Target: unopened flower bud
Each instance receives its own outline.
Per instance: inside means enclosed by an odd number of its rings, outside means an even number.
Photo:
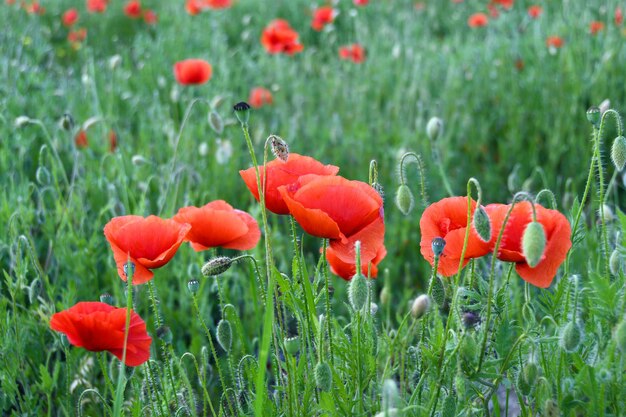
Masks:
[[[37,298],[40,294],[43,286],[41,281],[39,278],[35,278],[32,282],[30,286],[28,288],[28,294],[29,302],[32,304]]]
[[[617,170],[620,171],[623,169],[626,164],[626,138],[623,136],[618,136],[614,141],[611,150],[611,159]]]
[[[208,122],[210,126],[216,134],[221,135],[224,129],[224,124],[223,120],[219,114],[216,111],[212,110],[208,113]]]
[[[399,393],[397,385],[395,381],[391,379],[388,379],[383,382],[382,389],[382,411],[389,410],[395,407],[398,401],[399,397]]]
[[[594,106],[593,106],[588,109],[586,113],[587,119],[594,127],[598,127],[600,123],[601,119],[601,113],[599,108]]]
[[[100,295],[100,302],[105,303],[109,305],[114,305],[114,300],[111,294],[107,293],[104,293]]]
[[[472,224],[478,235],[480,239],[484,242],[489,242],[491,239],[491,221],[488,215],[485,210],[482,206],[478,206],[474,212]]]
[[[31,120],[29,117],[25,116],[19,116],[15,119],[14,123],[15,127],[19,128],[31,122]]]
[[[532,269],[541,261],[546,245],[546,237],[543,225],[536,221],[532,221],[527,226],[523,234],[522,241],[522,250],[528,264]]]
[[[384,286],[380,293],[379,298],[381,306],[382,305],[387,305],[390,300],[390,292],[387,286]]]
[[[367,280],[358,270],[357,273],[351,280],[349,287],[348,294],[350,303],[354,310],[357,311],[361,310],[367,301],[369,290]],[[359,269],[358,265],[356,269]]]
[[[443,130],[443,122],[440,118],[436,117],[432,117],[427,124],[426,131],[429,139],[433,141],[439,138]]]
[[[414,205],[414,198],[409,186],[405,184],[401,184],[398,189],[396,193],[395,203],[398,208],[405,216],[409,214],[412,210]]]
[[[293,356],[297,354],[300,348],[300,339],[297,335],[293,337],[285,338],[284,341],[285,349],[287,353]]]
[[[232,329],[229,321],[223,318],[218,324],[216,333],[218,342],[224,351],[229,353],[232,345]]]
[[[206,277],[220,275],[226,271],[232,266],[233,262],[231,258],[223,256],[215,257],[204,264],[201,270],[202,274]]]
[[[199,288],[200,285],[198,280],[194,279],[190,280],[189,280],[187,285],[189,290],[192,294],[196,294],[198,292]]]
[[[73,130],[75,123],[73,118],[69,113],[65,113],[62,117],[61,122],[61,126],[64,130],[69,131]]]
[[[446,243],[444,239],[440,237],[437,237],[433,239],[431,243],[431,247],[435,257],[438,257],[443,253],[445,246]]]
[[[611,254],[609,261],[609,265],[610,269],[612,275],[617,276],[621,272],[622,268],[622,257],[618,249],[615,249]]]
[[[543,417],[558,417],[561,415],[560,410],[556,401],[552,399],[547,399],[549,400],[546,400],[543,406],[543,411],[541,415]]]
[[[247,125],[249,118],[250,108],[251,108],[249,104],[245,102],[239,102],[233,106],[234,111],[237,118],[242,125]]]
[[[560,345],[566,352],[571,353],[575,352],[579,346],[581,342],[582,338],[582,331],[578,323],[574,320],[567,323],[563,329],[561,333],[560,341]]]
[[[456,417],[457,401],[456,397],[452,392],[444,398],[441,410],[440,417]]]
[[[172,333],[169,327],[170,326],[167,326],[163,325],[156,330],[157,337],[159,337],[163,342],[167,344],[171,344],[173,337],[172,338]]]
[[[430,307],[430,299],[427,294],[422,294],[415,299],[412,304],[411,309],[411,314],[414,319],[418,319],[422,317],[426,313]]]
[[[626,317],[621,322],[616,328],[614,336],[617,347],[622,354],[626,353]]]
[[[332,373],[330,367],[327,363],[323,362],[319,362],[316,366],[314,372],[314,376],[317,387],[321,390],[327,392],[331,390],[332,386]]]
[[[465,327],[469,329],[469,328],[473,328],[476,324],[480,322],[480,316],[474,312],[470,311],[469,311],[462,313],[462,321]]]
[[[269,140],[271,149],[274,156],[279,159],[285,162],[288,160],[289,154],[289,147],[287,143],[283,139],[278,136],[274,135],[270,135]]]

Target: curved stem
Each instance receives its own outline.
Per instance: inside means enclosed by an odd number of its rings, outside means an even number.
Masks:
[[[425,173],[421,156],[413,152],[407,152],[401,157],[399,171],[400,177],[400,181],[401,185],[405,185],[405,171],[404,164],[406,158],[411,157],[413,158],[417,165],[420,179],[420,191],[422,199],[424,206],[428,206],[428,201],[426,193]]]

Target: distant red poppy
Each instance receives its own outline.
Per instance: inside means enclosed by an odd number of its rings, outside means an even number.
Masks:
[[[157,23],[158,21],[158,15],[152,10],[145,10],[143,14],[143,18],[145,23],[149,25],[153,25]]]
[[[493,4],[497,4],[506,9],[509,10],[513,7],[514,3],[514,0],[491,0]]]
[[[621,26],[623,24],[624,18],[623,12],[621,7],[619,6],[617,6],[614,13],[614,21],[617,26]]]
[[[86,0],[86,7],[88,12],[93,13],[101,13],[105,12],[108,5],[108,0]]]
[[[191,228],[184,241],[189,241],[194,250],[201,251],[216,247],[240,250],[248,250],[254,248],[260,239],[260,230],[256,221],[251,215],[243,211],[235,209],[223,200],[218,200],[209,203],[200,208],[192,206],[181,208],[172,219],[183,224],[191,224]]]
[[[382,198],[375,189],[366,183],[358,181],[352,181],[339,176],[304,175],[298,178],[296,182],[278,187],[279,191],[291,214],[304,230],[312,236],[331,239],[340,239],[343,244],[349,243],[349,238],[383,216],[383,205]]]
[[[364,6],[368,4],[369,2],[369,0],[353,0],[353,4],[357,6]]]
[[[531,18],[536,19],[540,17],[543,12],[543,8],[541,6],[535,5],[533,5],[528,8],[528,14]]]
[[[535,267],[531,268],[527,263],[522,251],[522,236],[527,226],[532,220],[532,208],[530,202],[520,202],[515,204],[505,227],[497,258],[504,261],[516,263],[516,271],[523,279],[533,285],[543,288],[549,287],[566,255],[571,247],[571,227],[566,217],[558,211],[547,209],[535,204],[537,215],[537,221],[543,225],[546,236],[546,245],[543,257]],[[489,245],[491,251],[495,250],[495,245],[510,205],[498,204],[492,204],[484,207],[491,220],[492,228],[492,238]]]
[[[438,273],[446,277],[454,275],[458,272],[467,226],[467,218],[468,204],[467,197],[451,197],[442,199],[426,208],[420,220],[421,239],[420,243],[421,253],[430,264],[434,265],[434,254],[432,248],[432,240],[438,237],[444,239],[445,247],[439,259]],[[462,267],[466,265],[470,259],[481,257],[489,253],[489,246],[481,240],[472,226],[470,232]],[[476,207],[476,202],[472,199],[471,204],[472,214]]]
[[[309,174],[324,175],[336,175],[339,170],[338,167],[331,165],[325,165],[311,157],[300,155],[296,153],[290,153],[286,162],[279,159],[273,160],[266,164],[265,168],[268,180],[265,186],[265,203],[268,210],[277,214],[289,214],[289,210],[280,193],[278,187],[290,184],[296,181],[301,176]],[[259,196],[254,167],[252,167],[239,172],[246,185],[257,201],[259,201]],[[259,166],[261,184],[265,184],[264,173],[264,166]]]
[[[546,45],[549,47],[556,48],[556,49],[560,48],[564,45],[564,41],[561,37],[554,35],[550,36],[546,39]]]
[[[81,43],[86,39],[87,35],[87,31],[85,28],[81,28],[69,32],[67,38],[68,42],[74,45],[77,45]],[[79,135],[84,135],[84,141],[82,140],[83,138],[78,138],[77,134],[77,146],[80,139],[81,144],[83,141],[86,145],[87,140],[85,131],[80,131]]]
[[[213,9],[217,9],[230,8],[232,5],[232,0],[205,0],[204,4],[205,4],[206,7]]]
[[[88,147],[88,138],[86,132],[86,131],[81,129],[76,135],[75,138],[75,144],[77,148],[84,148]],[[69,39],[69,35],[67,39],[71,41],[69,42],[76,42],[73,40]],[[76,33],[74,32],[70,32],[70,36],[72,33]]]
[[[522,71],[524,70],[525,64],[523,60],[524,59],[519,58],[515,60],[515,66],[517,70],[521,72]]]
[[[126,282],[126,275],[124,269],[129,259],[135,265],[132,280],[133,285],[145,283],[151,279],[154,275],[151,269],[162,267],[170,261],[185,238],[191,228],[191,224],[182,224],[170,219],[162,219],[156,216],[141,217],[141,216],[128,215],[113,218],[104,226],[104,234],[112,249],[120,278]]]
[[[471,15],[468,19],[468,25],[472,28],[483,27],[487,26],[488,22],[488,18],[486,14],[484,13],[476,13]]]
[[[138,19],[142,17],[142,11],[140,2],[137,0],[130,0],[125,4],[124,9],[124,14],[129,17],[133,19]]]
[[[174,66],[174,74],[177,81],[183,85],[198,85],[206,83],[212,77],[212,66],[207,62],[201,59],[189,59],[177,62]]]
[[[601,31],[604,30],[605,26],[603,22],[597,21],[592,21],[590,24],[589,29],[590,27],[590,33],[593,35],[595,35]]]
[[[24,10],[29,14],[36,14],[41,15],[45,14],[45,8],[40,5],[39,1],[38,1],[34,1],[28,4],[24,3],[23,6]]]
[[[282,19],[275,19],[264,29],[261,38],[261,42],[267,52],[271,54],[284,53],[288,55],[292,55],[302,51],[304,47],[299,41],[298,33],[292,29],[288,22]]]
[[[62,22],[64,26],[69,27],[73,26],[78,20],[79,15],[77,9],[73,8],[71,8],[64,12],[62,16]]]
[[[312,28],[317,31],[321,31],[325,26],[333,22],[337,14],[336,10],[329,6],[324,6],[318,8],[314,10],[311,25]]]
[[[117,148],[118,144],[118,140],[116,132],[112,129],[109,132],[108,136],[109,142],[109,152],[113,153]]]
[[[16,0],[5,0],[5,4],[10,5],[14,5],[16,2]]]
[[[263,107],[265,105],[269,105],[273,104],[273,98],[271,93],[268,89],[261,87],[256,87],[251,90],[248,102],[252,107],[257,108]]]
[[[417,11],[423,11],[426,7],[425,3],[423,2],[416,2],[414,5],[414,9]]]
[[[354,61],[352,62],[356,63],[360,63],[364,62],[365,58],[365,51],[363,47],[359,44],[352,44],[352,45],[340,47],[339,50],[339,55],[341,59]]]
[[[490,16],[495,19],[498,18],[500,13],[498,9],[494,4],[490,3],[487,6],[489,13]]]
[[[127,309],[114,307],[102,302],[80,302],[70,308],[52,315],[50,322],[50,328],[65,334],[72,345],[96,352],[103,351],[108,351],[122,361],[123,355]],[[150,358],[150,347],[152,340],[147,333],[145,323],[138,314],[131,310],[129,331],[127,341],[125,365],[133,367],[144,363]]]
[[[377,266],[386,255],[387,251],[384,245],[384,222],[382,216],[378,218],[355,234],[349,237],[345,244],[339,239],[332,239],[326,251],[326,256],[332,273],[339,276],[344,279],[349,280],[356,274],[355,253],[354,246],[357,240],[361,242],[361,273],[367,277],[369,268],[370,272],[370,277],[374,278],[378,275],[378,270]]]
[[[204,2],[201,0],[187,0],[185,6],[185,8],[188,14],[192,15],[196,15],[200,13],[204,8]]]

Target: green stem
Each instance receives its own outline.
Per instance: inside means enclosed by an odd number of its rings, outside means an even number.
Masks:
[[[130,327],[132,300],[132,288],[133,268],[134,266],[130,260],[130,255],[126,265],[127,284],[126,317],[122,358],[119,372],[114,404],[113,415],[115,417],[121,416],[123,403],[124,391],[126,385],[125,370],[125,365],[127,352],[128,334],[129,336]]]
[[[329,276],[327,268],[327,263],[324,261],[322,264],[322,269],[324,277],[325,282],[326,300],[326,316],[325,320],[327,327],[329,346],[329,351],[331,366],[334,366],[334,362],[333,347],[331,327],[330,323],[331,317],[330,295],[329,286]],[[323,259],[325,260],[327,244],[327,240],[325,238],[323,241],[322,254]]]

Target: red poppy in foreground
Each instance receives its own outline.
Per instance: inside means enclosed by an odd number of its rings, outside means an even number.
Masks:
[[[482,13],[475,13],[468,18],[468,25],[472,28],[483,27],[487,26],[488,22],[488,18],[486,14]]]
[[[531,18],[536,19],[540,17],[543,11],[542,7],[537,5],[533,5],[528,8],[528,14]]]
[[[333,22],[338,13],[336,10],[329,6],[324,6],[316,9],[313,13],[313,17],[311,25],[312,28],[317,31],[321,31],[325,26]]]
[[[283,199],[278,189],[281,186],[293,183],[301,176],[309,174],[314,174],[322,176],[327,175],[336,175],[339,170],[338,167],[331,165],[325,165],[311,157],[301,155],[294,153],[290,153],[288,157],[287,161],[276,159],[266,164],[265,168],[268,180],[265,186],[265,203],[268,210],[276,214],[289,214],[289,209]],[[246,185],[257,201],[259,201],[259,196],[254,166],[245,170],[239,172]],[[264,183],[264,170],[263,166],[259,166],[260,177],[262,186]]]
[[[593,35],[595,35],[604,30],[605,26],[603,22],[597,21],[592,21],[590,24],[590,33]]]
[[[154,275],[151,269],[162,267],[170,261],[185,238],[191,228],[191,224],[182,224],[170,219],[162,219],[156,216],[141,217],[141,216],[128,215],[114,218],[105,225],[104,234],[112,249],[120,278],[126,282],[125,268],[129,259],[134,265],[134,270],[131,282],[135,285],[144,283],[150,280]]]
[[[553,48],[557,49],[561,48],[564,44],[564,40],[561,37],[554,35],[550,36],[546,39],[546,44],[549,48]]]
[[[278,189],[291,214],[306,232],[313,236],[331,239],[339,239],[345,244],[349,244],[349,238],[379,219],[383,217],[383,202],[381,197],[375,189],[366,183],[358,181],[352,181],[339,176],[304,175],[298,178],[296,182],[279,187]]]
[[[516,263],[516,270],[520,277],[531,284],[541,288],[549,287],[561,264],[565,260],[567,253],[571,247],[571,227],[566,217],[558,211],[547,209],[539,205],[535,204],[537,215],[537,221],[543,225],[546,237],[546,245],[543,256],[537,265],[533,269],[528,265],[522,250],[522,239],[525,229],[532,220],[532,207],[529,202],[523,201],[515,204],[505,227],[497,258],[503,261]],[[494,250],[497,237],[501,229],[506,215],[511,205],[497,204],[492,204],[484,207],[492,222],[492,239],[489,243],[490,250]]]
[[[129,17],[133,19],[138,19],[142,17],[142,10],[140,2],[137,0],[129,0],[124,7],[124,14]]]
[[[426,208],[420,220],[421,241],[420,243],[421,253],[430,264],[434,265],[434,254],[432,248],[432,240],[438,237],[443,238],[445,242],[445,247],[439,259],[438,273],[447,277],[456,274],[459,269],[466,231],[468,226],[467,221],[468,204],[467,197],[451,197],[442,199]],[[489,253],[489,245],[480,239],[474,228],[470,226],[470,233],[462,265],[463,267],[473,258],[479,258]],[[471,200],[471,213],[476,209],[476,202]]]
[[[243,211],[235,209],[223,200],[211,202],[200,208],[192,206],[181,208],[172,219],[183,224],[190,224],[191,228],[184,240],[190,242],[193,249],[197,251],[201,251],[216,247],[240,250],[248,250],[254,248],[260,239],[260,230],[256,221],[252,216]]]
[[[174,66],[174,74],[177,81],[183,85],[198,85],[206,83],[212,77],[212,66],[207,62],[201,59],[189,59],[177,62]]]
[[[55,314],[51,317],[50,325],[52,329],[65,334],[72,345],[96,352],[103,351],[108,351],[122,361],[123,355],[127,308],[117,308],[101,302],[80,302],[70,308]],[[152,339],[146,332],[146,324],[137,313],[131,310],[130,324],[127,342],[125,365],[134,367],[144,363],[150,358],[150,347]]]
[[[352,45],[340,47],[339,50],[339,55],[341,59],[354,61],[352,62],[356,63],[360,63],[364,62],[365,58],[365,51],[363,47],[359,44],[352,44]]]
[[[273,98],[271,93],[268,89],[261,87],[256,87],[251,90],[248,102],[252,107],[257,108],[263,107],[265,105],[269,105],[273,104]]]
[[[64,26],[69,27],[73,26],[78,20],[79,15],[77,9],[73,8],[71,8],[64,12],[62,16],[62,22]]]
[[[88,12],[93,13],[101,13],[105,12],[108,5],[108,0],[87,0],[86,5]]]
[[[271,54],[284,53],[288,55],[292,55],[302,51],[304,47],[299,41],[298,33],[292,29],[288,22],[282,19],[275,19],[264,29],[261,38],[261,42],[267,52]]]

